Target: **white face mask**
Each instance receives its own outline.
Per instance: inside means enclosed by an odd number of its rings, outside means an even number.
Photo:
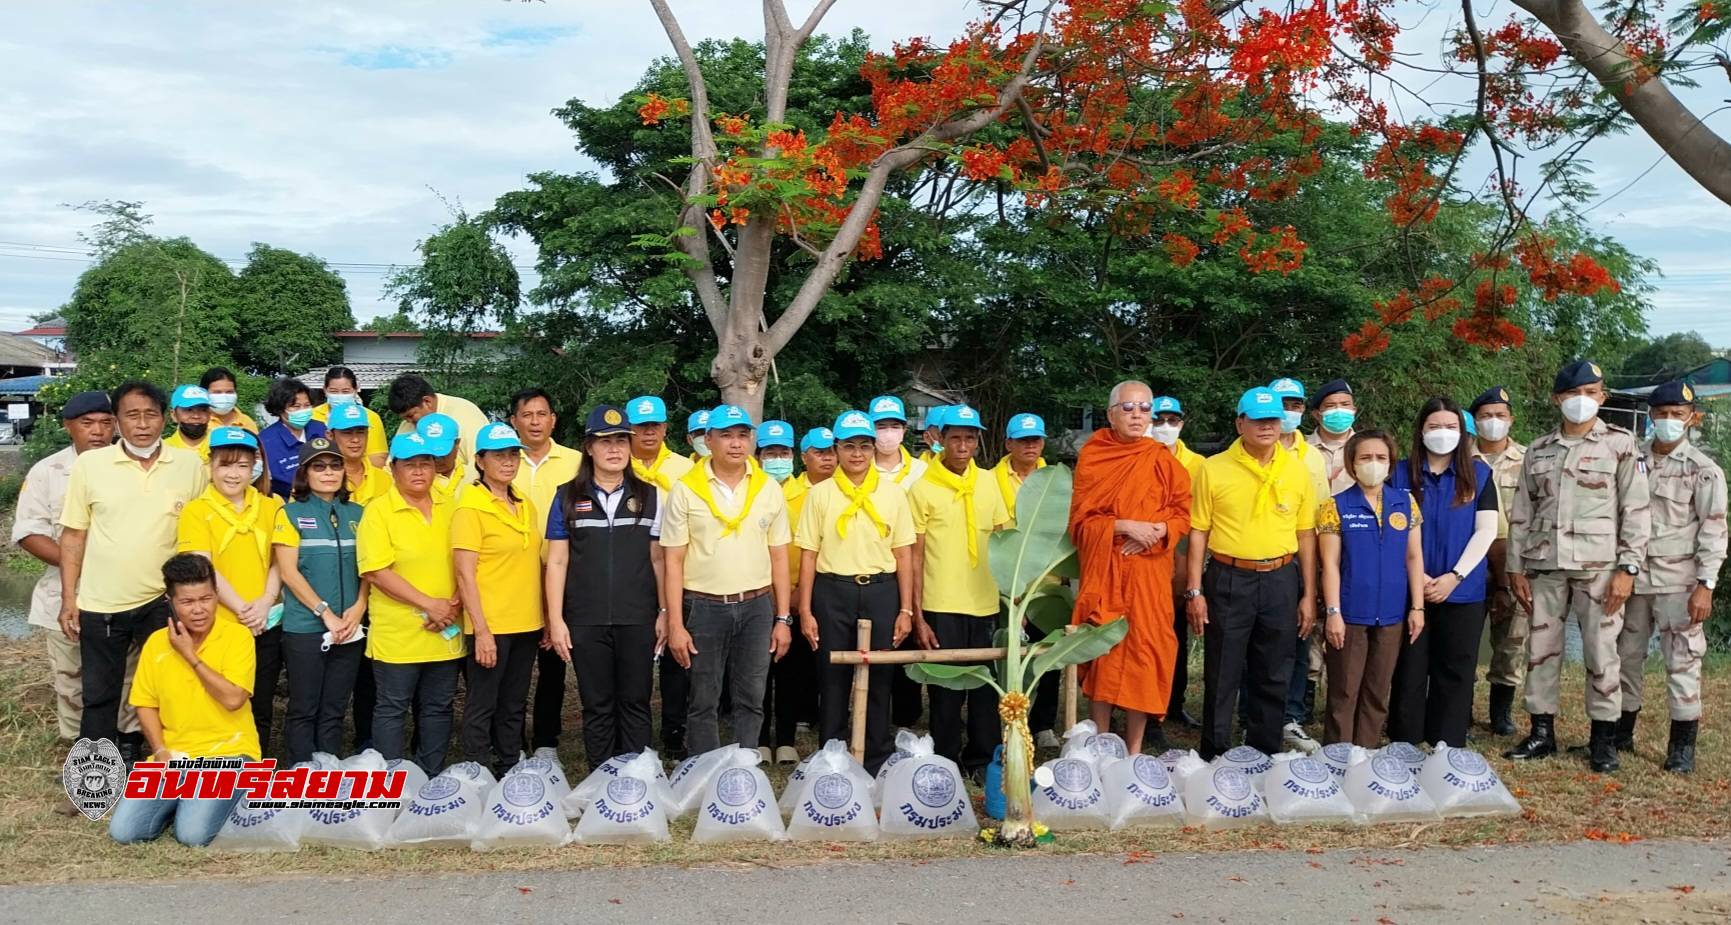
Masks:
[[[1182,428],[1178,425],[1161,424],[1150,427],[1149,436],[1155,440],[1169,447],[1174,446],[1177,441]]]
[[[355,403],[358,399],[357,393],[327,393],[327,402],[333,407]]]
[[[1502,418],[1485,418],[1477,420],[1477,426],[1480,437],[1491,442],[1499,441],[1507,437],[1510,427],[1510,421]]]
[[[1460,431],[1452,429],[1427,430],[1423,435],[1422,440],[1427,450],[1438,455],[1447,455],[1453,452],[1460,444]]]
[[[877,452],[884,454],[894,453],[901,448],[905,432],[904,428],[896,427],[877,430],[875,441],[875,448]]]
[[[1381,461],[1366,461],[1355,465],[1354,476],[1356,481],[1362,486],[1368,488],[1375,488],[1383,484],[1389,473],[1389,463]]]
[[[209,393],[210,409],[217,414],[225,414],[234,409],[237,403],[237,393]]]
[[[1598,401],[1590,396],[1576,395],[1563,400],[1561,406],[1562,415],[1571,423],[1580,424],[1591,420],[1596,416],[1600,406]]]
[[[1299,428],[1303,419],[1303,411],[1283,411],[1283,415],[1280,427],[1283,434],[1296,432]]]
[[[257,482],[264,472],[264,463],[262,458],[255,458],[252,468],[251,477],[251,482]]]
[[[161,446],[162,442],[160,437],[144,447],[137,447],[125,440],[121,439],[121,444],[129,455],[139,459],[147,459],[155,455]]]
[[[705,435],[698,435],[691,438],[691,443],[695,452],[701,457],[706,458],[711,455],[711,451],[707,444]]]
[[[1654,419],[1652,423],[1652,434],[1656,442],[1667,444],[1673,444],[1682,440],[1688,427],[1684,421],[1672,419]]]

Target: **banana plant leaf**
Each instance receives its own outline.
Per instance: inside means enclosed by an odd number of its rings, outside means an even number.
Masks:
[[[989,541],[989,557],[991,572],[1001,594],[1009,598],[1012,603],[1019,602],[1052,567],[1074,552],[1067,530],[1072,484],[1072,473],[1065,465],[1052,465],[1035,471],[1024,482],[1017,495],[1017,525],[1015,529],[993,533]]]
[[[1032,659],[1024,680],[1025,689],[1031,689],[1046,672],[1070,665],[1090,661],[1108,652],[1124,638],[1129,628],[1127,618],[1122,617],[1105,624],[1084,626],[1066,634],[1062,628],[1048,635],[1044,641],[1053,646]]]
[[[1080,579],[1080,570],[1079,557],[1074,551],[1054,567],[1051,572],[1052,577],[1067,579]]]
[[[984,686],[990,686],[1001,694],[1003,690],[993,678],[990,669],[982,665],[963,665],[924,662],[906,665],[906,674],[917,683],[934,685],[955,691],[968,691]]]
[[[1075,593],[1074,589],[1064,585],[1046,584],[1037,589],[1025,602],[1025,618],[1046,635],[1059,630],[1071,622],[1072,613],[1074,609]]]

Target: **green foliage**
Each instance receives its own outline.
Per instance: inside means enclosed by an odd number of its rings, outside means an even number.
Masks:
[[[65,309],[68,348],[79,356],[81,365],[148,366],[170,382],[190,378],[208,366],[229,362],[228,347],[239,333],[235,277],[226,265],[185,238],[161,240],[147,238],[124,244],[81,275]]]
[[[413,318],[403,311],[399,310],[393,314],[376,316],[360,326],[359,330],[382,334],[390,333],[413,332],[421,330]]]
[[[1000,694],[1004,693],[987,667],[980,665],[963,665],[936,663],[914,663],[906,666],[907,675],[918,683],[935,685],[950,690],[965,691],[989,685]]]
[[[1025,480],[1017,494],[1017,519],[1015,528],[992,533],[989,537],[990,568],[1000,594],[1018,611],[1025,607],[1024,596],[1060,562],[1076,553],[1068,534],[1068,515],[1073,479],[1068,467],[1061,464],[1038,469]]]
[[[1043,632],[1049,634],[1070,624],[1075,605],[1075,590],[1070,584],[1048,583],[1035,590],[1026,602],[1025,614],[1029,622]],[[1073,556],[1069,561],[1077,561]]]
[[[1690,331],[1668,334],[1648,340],[1630,352],[1613,378],[1616,387],[1636,387],[1641,385],[1658,384],[1678,378],[1688,372],[1713,360],[1719,353],[1698,333]]]
[[[473,359],[465,355],[471,333],[513,323],[521,297],[519,276],[505,247],[494,241],[484,223],[459,212],[453,220],[416,246],[423,259],[420,265],[396,271],[387,283],[386,292],[399,300],[400,311],[418,320],[428,335],[422,342],[422,358],[441,370],[452,371]]]
[[[246,265],[237,276],[236,296],[242,308],[238,317],[241,332],[235,343],[235,360],[243,367],[265,375],[293,375],[314,367],[336,364],[342,357],[341,345],[331,333],[353,328],[354,320],[343,279],[326,265],[322,259],[263,244],[254,244]]]
[[[1040,678],[1049,671],[1090,661],[1107,653],[1125,637],[1129,628],[1128,620],[1123,616],[1104,624],[1083,626],[1067,633],[1063,627],[1050,633],[1043,642],[1051,647],[1032,658],[1023,682],[1025,690],[1032,690]]]

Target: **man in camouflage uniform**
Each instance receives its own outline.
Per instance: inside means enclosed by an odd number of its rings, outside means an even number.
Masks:
[[[1512,505],[1527,448],[1513,440],[1511,432],[1514,419],[1509,393],[1504,386],[1492,386],[1468,406],[1478,432],[1473,454],[1489,466],[1499,495],[1498,534],[1487,556],[1491,580],[1491,593],[1488,603],[1488,628],[1492,653],[1485,677],[1489,685],[1489,725],[1496,735],[1512,735],[1516,731],[1511,714],[1515,693],[1525,677],[1527,657],[1526,645],[1530,624],[1527,612],[1516,602],[1510,590],[1506,566],[1508,527],[1507,514]]]
[[[1706,641],[1703,624],[1710,612],[1716,579],[1727,552],[1726,485],[1722,469],[1686,439],[1695,415],[1693,388],[1680,381],[1657,386],[1649,398],[1653,440],[1642,449],[1650,487],[1652,529],[1644,566],[1635,584],[1619,640],[1622,710],[1617,730],[1617,750],[1633,750],[1634,727],[1642,705],[1643,671],[1650,638],[1657,630],[1666,670],[1670,728],[1665,770],[1690,774],[1694,768],[1694,746],[1701,709],[1700,680]]]
[[[1504,757],[1520,760],[1548,757],[1558,751],[1553,726],[1558,703],[1565,620],[1576,620],[1582,635],[1587,676],[1585,698],[1592,729],[1588,747],[1591,769],[1602,774],[1619,769],[1614,740],[1621,701],[1617,639],[1623,624],[1623,609],[1645,560],[1649,533],[1649,489],[1634,436],[1596,417],[1605,392],[1599,366],[1582,360],[1564,368],[1555,378],[1552,399],[1564,418],[1559,428],[1535,440],[1528,450],[1510,511],[1507,565],[1512,593],[1531,615],[1530,651],[1525,697],[1532,732]]]

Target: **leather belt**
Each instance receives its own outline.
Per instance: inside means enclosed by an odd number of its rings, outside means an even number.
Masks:
[[[1288,554],[1272,559],[1240,559],[1215,553],[1210,553],[1212,561],[1230,567],[1255,572],[1271,572],[1283,567],[1294,559],[1294,554]]]
[[[895,579],[895,573],[889,572],[860,575],[847,575],[819,572],[819,577],[828,578],[843,583],[865,586]]]
[[[687,589],[683,592],[686,597],[709,602],[725,604],[737,604],[752,600],[770,593],[772,587],[766,586],[761,588],[733,594],[716,595]]]

